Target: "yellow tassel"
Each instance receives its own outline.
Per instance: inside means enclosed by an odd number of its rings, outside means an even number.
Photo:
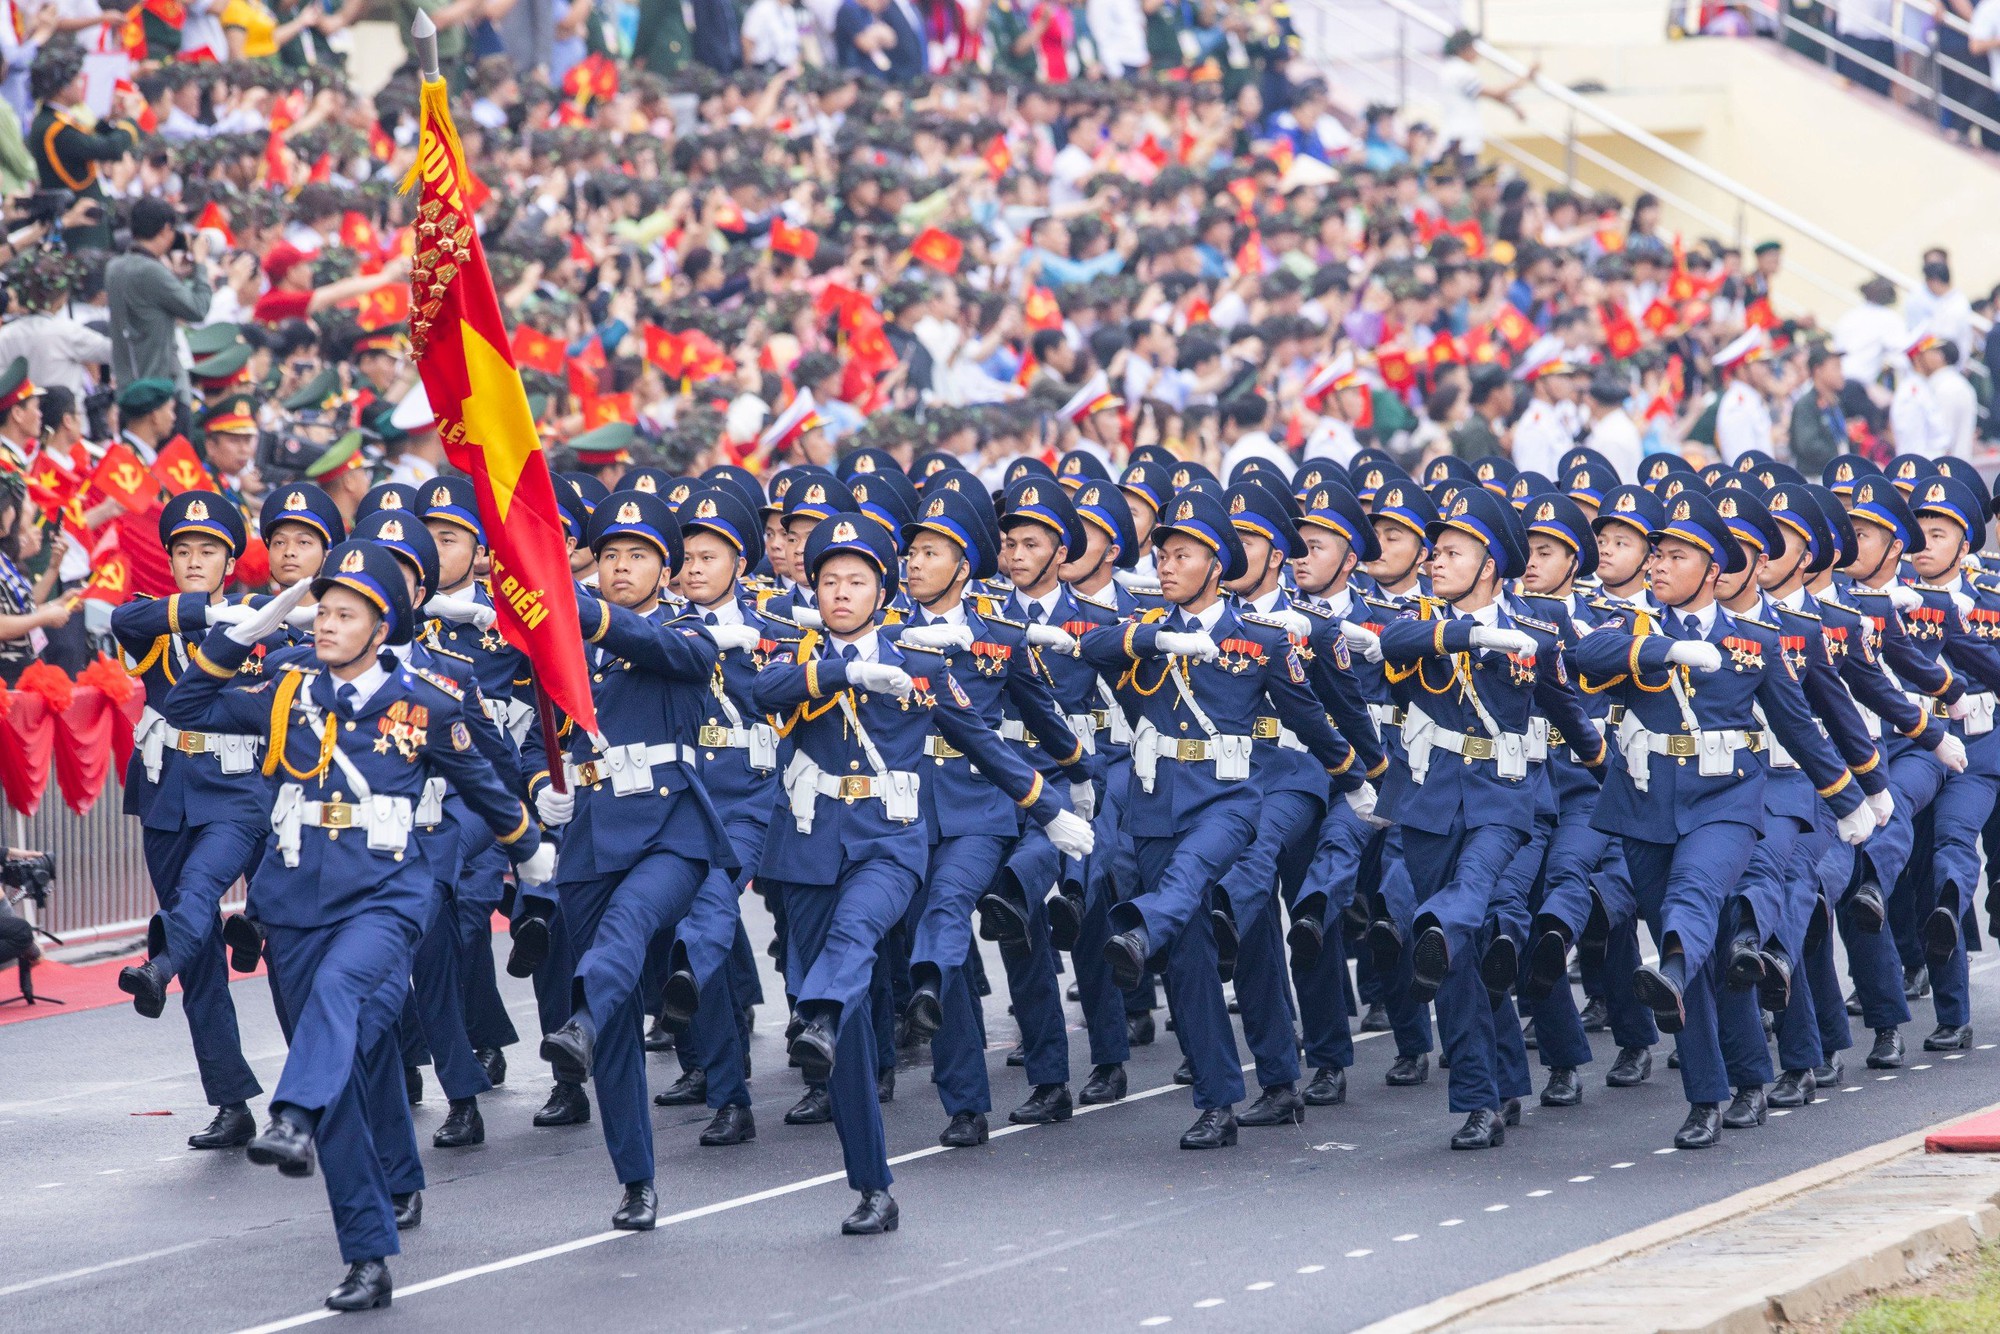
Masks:
[[[423,81],[419,110],[420,137],[417,154],[398,190],[407,194],[417,183],[434,150],[439,147],[448,155],[452,169],[452,185],[461,192],[472,178],[465,161],[463,147],[450,115],[448,89],[444,79]]]

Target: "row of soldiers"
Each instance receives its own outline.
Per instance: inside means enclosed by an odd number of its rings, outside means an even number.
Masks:
[[[1618,1042],[1608,1086],[1645,1082],[1660,1032],[1670,1034],[1689,1112],[1673,1144],[1701,1150],[1840,1079],[1851,1036],[1834,940],[1840,938],[1875,1069],[1900,1066],[1917,973],[1933,988],[1932,1051],[1970,1046],[1966,954],[1999,771],[2000,587],[1983,572],[1988,496],[1957,464],[1837,458],[1819,485],[1762,456],[1707,475],[1659,455],[1634,485],[1581,449],[1558,481],[1443,457],[1413,479],[1379,453],[1284,473],[1255,460],[1226,482],[1160,451],[1138,450],[1116,478],[1089,452],[1014,464],[998,497],[945,454],[905,471],[866,449],[831,470],[627,475],[614,493],[588,477],[558,478],[599,730],[538,716],[526,659],[498,633],[477,496],[465,479],[374,489],[353,527],[311,482],[275,488],[258,516],[277,596],[223,596],[247,536],[240,512],[199,491],[175,498],[160,520],[180,594],[119,608],[113,626],[148,694],[127,789],[161,901],[146,961],[120,977],[141,1013],[158,1016],[177,976],[215,1123],[194,1140],[303,1177],[323,1168],[347,1272],[330,1307],[386,1306],[398,1231],[421,1223],[424,1181],[403,1069],[427,1050],[451,1105],[438,1148],[483,1140],[477,1097],[501,1078],[513,1031],[498,1000],[488,922],[499,907],[513,920],[509,972],[532,979],[553,1089],[536,1125],[599,1117],[621,1190],[613,1227],[647,1230],[658,1218],[645,1023],[677,1029],[683,1077],[654,1101],[709,1105],[704,1146],[753,1141],[748,1012],[763,999],[739,901],[752,883],[775,917],[790,1058],[806,1086],[787,1123],[832,1121],[858,1201],[841,1230],[872,1235],[898,1227],[882,1119],[899,1042],[928,1042],[949,1148],[983,1144],[992,1107],[977,938],[998,943],[1029,1092],[1009,1120],[1046,1124],[1127,1095],[1125,1064],[1162,986],[1197,1114],[1180,1146],[1204,1151],[1346,1100],[1354,1013],[1380,1010],[1398,1049],[1389,1084],[1424,1084],[1437,1023],[1458,1150],[1499,1147],[1534,1089],[1522,1019],[1530,1021],[1549,1107],[1576,1106],[1592,1054],[1568,978],[1573,955]],[[225,980],[263,959],[291,1051],[260,1132]],[[1090,1074],[1073,1096],[1061,954],[1084,1017]],[[1224,984],[1231,981],[1258,1089],[1250,1099]],[[248,910],[223,923],[217,904],[246,875]]]

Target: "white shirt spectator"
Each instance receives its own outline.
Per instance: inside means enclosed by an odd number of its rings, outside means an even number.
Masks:
[[[1876,379],[1893,350],[1901,348],[1906,331],[1905,320],[1890,307],[1865,303],[1840,316],[1831,329],[1833,346],[1841,352],[1843,373],[1847,379],[1871,382]]]
[[[1836,31],[1848,36],[1881,41],[1893,39],[1895,32],[1892,22],[1893,0],[1838,0],[1834,6]]]
[[[1513,462],[1520,471],[1532,471],[1553,480],[1558,474],[1561,456],[1574,446],[1575,435],[1562,424],[1557,406],[1539,397],[1531,402],[1515,425],[1512,449]]]
[[[1261,458],[1274,464],[1287,475],[1297,466],[1287,451],[1278,445],[1266,431],[1254,430],[1239,437],[1226,449],[1221,462],[1221,476],[1227,479],[1238,465],[1248,458]]]
[[[1976,444],[1979,406],[1976,393],[1969,381],[1955,366],[1944,366],[1930,376],[1927,383],[1934,406],[1933,422],[1941,437],[1943,452],[1957,458],[1970,459]]]
[[[1930,306],[1924,317],[1911,316],[1911,327],[1916,327],[1920,322],[1938,337],[1955,344],[1962,363],[1977,350],[1974,339],[1973,312],[1968,299],[1955,287],[1933,297],[1927,290],[1924,294],[1930,298]]]
[[[1763,396],[1745,382],[1739,380],[1730,382],[1720,401],[1715,432],[1717,448],[1723,462],[1733,465],[1740,456],[1752,448],[1770,455],[1774,450],[1773,423],[1769,406]]]
[[[1934,458],[1946,452],[1944,434],[1940,427],[1936,405],[1928,383],[1922,375],[1907,370],[1898,379],[1890,407],[1890,420],[1896,451]]]
[[[1088,0],[1086,14],[1089,30],[1107,77],[1115,79],[1144,70],[1150,62],[1145,37],[1145,18],[1139,0]]]
[[[1484,82],[1474,64],[1461,59],[1453,58],[1445,61],[1439,73],[1440,85],[1439,94],[1442,105],[1441,138],[1446,143],[1456,142],[1461,154],[1475,154],[1483,148],[1483,132],[1479,102],[1484,89]]]
[[[1048,191],[1051,205],[1060,206],[1081,202],[1085,198],[1082,186],[1097,170],[1094,158],[1081,146],[1072,139],[1060,152],[1053,163]]]
[[[1971,40],[1986,42],[2000,41],[2000,0],[1980,0],[1969,23],[1969,36]],[[1990,78],[1996,87],[2000,87],[2000,46],[1987,52]]]
[[[52,313],[26,315],[0,326],[0,365],[10,364],[15,357],[26,357],[30,381],[44,387],[59,386],[71,390],[80,401],[96,388],[94,369],[111,363],[111,343],[109,337],[65,315]]]
[[[1637,470],[1643,454],[1643,444],[1639,431],[1627,412],[1621,407],[1613,410],[1594,424],[1585,442],[1591,448],[1599,452],[1614,466],[1622,483],[1634,484],[1638,481]]]
[[[797,66],[801,60],[800,14],[788,0],[755,0],[743,17],[742,34],[749,64],[785,68]]]

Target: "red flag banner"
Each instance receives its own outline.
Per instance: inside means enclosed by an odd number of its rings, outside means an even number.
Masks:
[[[1535,339],[1537,332],[1536,326],[1521,312],[1511,304],[1503,302],[1493,322],[1493,331],[1517,353],[1523,350]]]
[[[1677,322],[1678,316],[1673,305],[1663,298],[1656,298],[1647,308],[1641,317],[1641,322],[1658,337]]]
[[[196,224],[197,230],[214,230],[220,233],[229,247],[234,248],[236,243],[228,216],[217,201],[211,199],[197,218]]]
[[[949,275],[956,275],[963,253],[963,242],[956,237],[933,226],[924,230],[912,243],[911,252],[914,257],[926,265]]]
[[[550,375],[563,375],[567,357],[567,349],[561,339],[545,334],[525,324],[515,328],[510,346],[513,362],[517,365],[537,370]]]
[[[409,285],[402,283],[391,283],[362,295],[357,302],[357,318],[359,326],[364,332],[371,332],[408,321],[411,309],[411,295]]]
[[[153,509],[157,503],[158,482],[128,447],[121,443],[113,443],[105,453],[92,479],[94,485],[129,511],[144,512]]]
[[[538,690],[590,733],[598,730],[562,516],[547,461],[516,365],[470,202],[471,175],[450,114],[446,84],[426,79],[421,90],[419,151],[403,190],[418,187],[417,252],[412,273],[411,346],[451,464],[472,477],[492,556],[491,589],[502,634],[529,657]],[[545,709],[545,737],[554,733]]]
[[[160,451],[151,470],[154,477],[166,488],[170,495],[177,495],[190,490],[218,490],[192,445],[183,437],[177,435]]]
[[[123,553],[113,552],[96,562],[85,587],[75,595],[79,601],[98,601],[117,606],[126,601],[132,592],[131,562]]]
[[[771,228],[771,248],[773,252],[810,261],[816,253],[819,241],[817,234],[808,229],[791,225],[780,219],[774,219]]]
[[[680,374],[682,362],[682,342],[676,335],[654,324],[646,324],[641,328],[645,360],[666,377],[673,378]]]
[[[1640,349],[1644,341],[1635,323],[1624,308],[1614,303],[1608,303],[1600,308],[1599,314],[1606,341],[1606,350],[1613,359],[1622,360],[1633,357]]]
[[[1063,327],[1063,314],[1055,296],[1049,289],[1030,286],[1025,294],[1023,314],[1029,328],[1035,330]]]

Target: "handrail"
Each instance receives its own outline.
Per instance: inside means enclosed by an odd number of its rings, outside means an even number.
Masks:
[[[1507,73],[1530,82],[1540,92],[1620,136],[1642,146],[1718,190],[1818,244],[1856,266],[1907,291],[1922,290],[1921,285],[1909,275],[1871,255],[1787,207],[1719,171],[1626,118],[1529,69],[1519,61],[1484,40],[1475,38],[1474,48],[1480,56]],[[1443,38],[1454,29],[1408,0],[1371,0]]]
[[[1777,0],[1755,0],[1758,10],[1775,20],[1783,30],[1793,32],[1884,78],[1895,85],[1920,96],[1936,106],[1950,110],[1953,114],[2000,137],[2000,123],[1964,104],[1943,95],[1941,89],[1912,78],[1841,41],[1836,36],[1804,23],[1783,12]],[[1985,83],[1988,74],[1950,60],[1931,48],[1911,46],[1904,49],[1923,53]]]

